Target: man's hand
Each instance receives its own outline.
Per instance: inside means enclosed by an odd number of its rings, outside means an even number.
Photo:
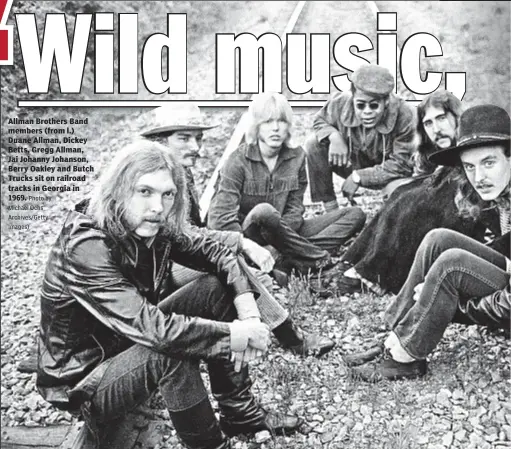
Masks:
[[[343,196],[347,198],[350,202],[351,203],[353,203],[353,199],[355,194],[359,187],[358,183],[354,182],[353,177],[351,174],[344,182],[342,186],[342,192]]]
[[[339,133],[332,133],[329,137],[329,141],[330,141],[328,153],[328,158],[330,165],[342,167],[343,166],[349,166],[349,158],[348,149],[346,144],[343,139]]]
[[[263,351],[248,347],[245,351],[241,352],[232,352],[231,360],[234,364],[235,371],[238,372],[247,364],[262,357],[264,353]]]
[[[422,292],[424,285],[424,283],[420,283],[414,287],[414,292],[413,299],[414,301],[418,301]]]
[[[259,267],[262,272],[269,273],[273,269],[275,262],[270,252],[253,241],[247,238],[243,238],[243,254],[255,263]]]

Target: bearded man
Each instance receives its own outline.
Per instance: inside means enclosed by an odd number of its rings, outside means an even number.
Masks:
[[[246,273],[228,247],[202,233],[195,232],[187,225],[188,195],[183,168],[175,156],[160,144],[144,140],[126,147],[117,154],[102,175],[89,201],[82,202],[69,215],[56,242],[51,249],[42,286],[37,385],[42,396],[57,407],[82,414],[92,431],[99,422],[102,429],[147,399],[158,388],[163,397],[177,433],[187,447],[198,449],[224,449],[232,447],[227,436],[266,430],[279,433],[294,431],[301,423],[297,417],[264,411],[252,394],[247,362],[259,357],[267,350],[270,339],[269,329],[261,320],[254,294]],[[174,261],[210,274],[177,289],[168,277]],[[200,359],[207,363],[212,392],[221,410],[219,423],[212,409],[199,367]],[[99,436],[93,431],[88,434],[93,441]]]

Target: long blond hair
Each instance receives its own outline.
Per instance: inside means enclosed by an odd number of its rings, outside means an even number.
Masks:
[[[96,187],[93,189],[87,211],[92,216],[99,227],[115,240],[125,240],[130,234],[126,221],[126,212],[128,203],[134,192],[136,183],[141,176],[160,170],[165,169],[169,171],[177,188],[175,199],[167,219],[167,226],[162,228],[161,235],[182,235],[187,233],[188,197],[185,174],[183,168],[179,163],[176,155],[164,146],[158,143],[144,139],[140,139],[128,145],[119,151],[102,174]]]
[[[263,123],[270,120],[280,120],[284,121],[289,125],[288,130],[288,135],[284,143],[289,146],[292,134],[293,114],[292,109],[285,96],[279,93],[273,92],[267,92],[255,96],[248,109],[249,122],[245,134],[245,141],[249,144],[255,144],[258,140],[259,126]]]

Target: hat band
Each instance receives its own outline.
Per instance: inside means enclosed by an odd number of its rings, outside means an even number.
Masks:
[[[460,138],[458,142],[458,145],[464,144],[471,141],[475,140],[488,139],[500,140],[509,139],[510,137],[509,135],[498,133],[489,133],[487,134],[476,134],[465,137]]]

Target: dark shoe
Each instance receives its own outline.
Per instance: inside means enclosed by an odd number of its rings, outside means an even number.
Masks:
[[[375,364],[368,364],[352,369],[352,373],[355,377],[367,382],[377,383],[385,379],[389,380],[412,379],[424,376],[427,372],[427,360],[419,360],[409,363],[401,363],[394,360],[390,357],[390,354],[386,354],[383,360]]]
[[[298,345],[289,347],[290,351],[298,355],[305,356],[312,355],[316,357],[319,357],[333,349],[335,345],[334,341],[326,337],[321,336],[316,334],[305,334],[302,343]]]
[[[262,431],[267,430],[273,435],[289,435],[297,431],[303,421],[303,420],[293,415],[288,415],[272,411],[265,411],[261,406],[260,409],[263,413],[262,419],[256,422],[251,422],[247,423],[241,422],[240,423],[234,422],[221,418],[220,423],[221,427],[225,434],[232,437],[241,434],[251,434]]]
[[[294,324],[292,320],[288,317],[283,323],[273,330],[274,335],[283,347],[298,355],[306,356],[311,355],[318,357],[331,350],[336,344],[330,339],[326,337],[322,337],[316,334],[308,334]]]
[[[339,295],[348,294],[362,291],[361,290],[361,281],[358,279],[352,278],[342,275],[335,279],[335,293]]]
[[[382,344],[378,346],[372,347],[365,351],[353,354],[343,355],[343,359],[347,366],[351,367],[356,366],[362,365],[377,358],[379,356],[383,354],[383,350],[384,348]]]
[[[277,269],[273,269],[270,274],[272,277],[280,287],[287,287],[289,279],[287,274],[283,271]]]

